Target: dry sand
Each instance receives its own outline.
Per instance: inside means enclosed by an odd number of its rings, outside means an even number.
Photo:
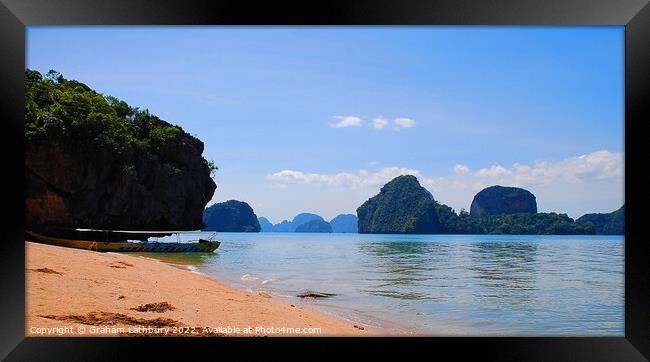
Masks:
[[[238,290],[210,277],[172,266],[156,260],[116,253],[101,253],[26,242],[26,336],[35,336],[254,336],[370,336],[372,331],[362,330],[350,323],[298,305],[293,306],[256,293]]]

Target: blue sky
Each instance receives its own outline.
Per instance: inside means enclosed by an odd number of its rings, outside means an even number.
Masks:
[[[536,194],[540,210],[564,212],[575,218],[587,212],[610,212],[623,204],[624,27],[145,27],[29,27],[27,33],[27,67],[43,72],[54,68],[70,79],[78,80],[107,95],[113,95],[196,134],[206,144],[204,155],[221,167],[214,178],[219,186],[211,203],[235,198],[251,203],[257,214],[278,222],[301,212],[316,212],[328,219],[340,213],[353,213],[364,200],[377,193],[383,183],[400,174],[415,174],[437,199],[457,209],[468,209],[473,195],[483,187],[498,184],[524,187]]]

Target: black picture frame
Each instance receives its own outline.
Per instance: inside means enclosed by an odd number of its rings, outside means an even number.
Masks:
[[[560,0],[540,1],[526,0],[428,1],[424,0],[304,1],[300,2],[200,1],[189,0],[161,1],[135,0],[123,1],[79,0],[0,0],[0,70],[3,95],[0,100],[3,128],[5,178],[15,181],[15,186],[4,189],[5,225],[2,229],[0,273],[2,320],[0,331],[0,357],[12,360],[132,359],[135,351],[145,352],[148,359],[169,355],[172,350],[183,350],[184,354],[205,348],[216,353],[228,346],[235,346],[245,355],[252,350],[283,344],[283,348],[306,347],[320,357],[345,355],[343,348],[323,348],[324,339],[290,339],[277,338],[255,339],[153,338],[47,338],[25,337],[24,328],[25,291],[24,203],[24,188],[24,105],[25,27],[36,25],[359,25],[625,25],[625,165],[626,222],[625,245],[625,337],[419,338],[380,338],[336,339],[351,349],[359,351],[379,350],[405,357],[404,350],[419,346],[441,358],[446,352],[456,357],[478,354],[487,359],[527,361],[540,360],[635,361],[650,358],[650,255],[640,228],[647,193],[642,185],[642,156],[648,154],[648,142],[644,140],[650,91],[650,7],[647,0]],[[286,358],[302,358],[297,355],[285,351]]]

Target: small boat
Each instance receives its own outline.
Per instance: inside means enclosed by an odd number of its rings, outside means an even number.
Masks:
[[[26,234],[30,236],[29,240],[40,243],[73,248],[91,250],[101,252],[212,252],[220,246],[220,242],[200,239],[196,242],[177,243],[149,242],[109,242],[82,240],[66,239],[42,235],[31,231],[26,230]]]

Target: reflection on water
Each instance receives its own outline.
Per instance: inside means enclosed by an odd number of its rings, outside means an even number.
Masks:
[[[425,292],[414,291],[430,283],[430,277],[434,269],[439,268],[441,262],[447,255],[448,244],[432,242],[433,243],[397,240],[392,241],[372,241],[358,244],[358,252],[365,257],[361,261],[361,266],[368,275],[367,280],[372,283],[363,292],[373,295],[402,299],[423,300],[433,297]]]
[[[366,325],[395,324],[409,330],[432,335],[623,335],[623,238],[614,236],[507,236],[485,235],[385,235],[274,233],[219,233],[218,238],[222,243],[216,253],[209,255],[154,255],[159,259],[198,267],[199,271],[212,275],[242,289],[264,292],[293,303],[305,303],[329,313],[333,313]],[[296,298],[296,294],[306,290],[337,293],[335,297],[319,300],[303,300]]]
[[[219,257],[217,253],[193,253],[189,252],[185,253],[156,253],[134,252],[128,255],[138,256],[155,259],[168,263],[180,265],[193,266],[197,267],[210,262],[214,262],[214,259]]]
[[[487,301],[509,305],[524,304],[530,301],[533,296],[531,292],[535,290],[535,279],[536,263],[535,255],[537,248],[537,242],[524,242],[512,241],[508,242],[494,241],[496,242],[486,241],[473,244],[470,248],[472,262],[468,269],[476,272],[476,277],[479,285],[483,287],[475,296],[479,301]]]

